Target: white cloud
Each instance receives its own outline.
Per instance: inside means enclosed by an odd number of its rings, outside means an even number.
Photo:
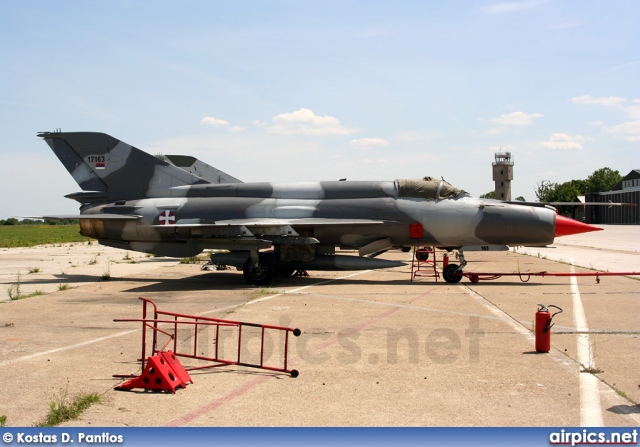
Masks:
[[[603,121],[599,120],[592,123],[593,124],[601,125],[605,132],[612,135],[614,138],[632,142],[640,141],[640,99],[633,99],[630,101],[631,105],[624,105],[629,101],[627,98],[615,97],[592,97],[589,95],[578,96],[570,99],[573,103],[584,105],[598,105],[610,107],[614,107],[623,111],[630,120],[616,125],[605,126]]]
[[[491,119],[489,121],[499,124],[503,126],[519,126],[528,125],[532,123],[534,119],[542,117],[543,115],[539,113],[535,113],[529,114],[522,112],[512,112],[514,113],[500,115],[500,117]]]
[[[343,126],[337,118],[330,116],[317,116],[311,109],[302,108],[294,112],[281,114],[272,118],[272,123],[266,123],[260,120],[254,121],[254,125],[265,128],[270,133],[285,135],[313,135],[315,136],[332,134],[337,135],[348,135],[356,132],[360,129],[354,129]]]
[[[540,146],[552,150],[563,151],[578,150],[582,150],[583,148],[581,143],[588,140],[592,141],[580,135],[571,136],[566,133],[553,133],[550,138],[549,141],[541,143]]]
[[[628,118],[635,120],[640,119],[640,101],[638,100],[634,100],[632,101],[633,105],[625,107],[624,106],[624,110],[627,114]]]
[[[539,113],[533,113],[529,114],[519,111],[508,114],[503,114],[498,117],[487,120],[488,122],[497,124],[500,126],[498,127],[491,128],[484,132],[490,135],[503,133],[508,131],[510,127],[523,126],[532,124],[534,119],[542,117],[543,115]]]
[[[238,133],[236,132],[241,132],[247,129],[236,125],[235,126],[229,127],[228,130],[229,132]]]
[[[632,142],[640,141],[640,120],[635,120],[616,125],[610,126],[603,126],[604,130],[608,133],[612,134],[615,138],[622,139],[627,141]]]
[[[621,106],[626,100],[625,98],[615,97],[600,97],[596,98],[589,95],[584,95],[580,96],[571,98],[571,101],[576,104],[589,105],[619,106]]]
[[[534,0],[527,1],[523,1],[505,2],[497,3],[481,8],[481,11],[492,14],[508,13],[530,9],[547,3],[546,1]]]
[[[389,142],[382,138],[364,138],[360,139],[355,139],[350,141],[350,146],[362,148],[381,147],[385,147],[389,146]]]
[[[224,127],[230,125],[227,121],[213,117],[206,117],[202,118],[201,123],[204,124],[209,125],[215,128]]]
[[[361,159],[356,161],[356,163],[364,165],[380,165],[380,164],[384,165],[389,164],[389,160],[387,159]]]

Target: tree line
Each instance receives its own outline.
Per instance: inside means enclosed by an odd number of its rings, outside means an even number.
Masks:
[[[543,202],[567,202],[574,201],[576,197],[590,193],[605,192],[609,191],[620,182],[623,178],[619,171],[604,167],[593,172],[587,179],[581,180],[573,180],[559,184],[546,180],[539,182],[536,187],[535,192],[538,201]]]
[[[79,220],[70,219],[54,220],[47,219],[41,220],[29,219],[25,219],[19,220],[15,218],[10,218],[8,219],[0,219],[0,225],[64,225],[77,225],[79,222]]]
[[[557,183],[547,180],[543,180],[537,184],[534,191],[538,202],[573,202],[577,196],[581,196],[589,193],[606,192],[611,190],[621,181],[623,177],[617,170],[613,170],[608,167],[604,167],[593,172],[587,179],[581,180],[573,180],[562,183]],[[479,196],[485,198],[495,199],[495,190]],[[559,207],[561,213],[569,212],[570,208],[566,207]],[[525,201],[524,197],[517,197],[515,200]]]

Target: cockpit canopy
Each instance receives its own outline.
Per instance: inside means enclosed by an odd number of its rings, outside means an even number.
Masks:
[[[465,191],[455,187],[443,179],[439,180],[433,177],[427,176],[420,179],[400,179],[396,180],[398,187],[399,197],[428,199],[433,200],[438,200],[458,197],[461,194],[467,194]]]

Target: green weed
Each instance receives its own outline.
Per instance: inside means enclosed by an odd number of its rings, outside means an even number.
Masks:
[[[98,393],[89,393],[81,394],[75,397],[72,402],[67,402],[67,398],[68,386],[59,396],[54,396],[54,401],[50,402],[49,412],[46,418],[43,422],[36,424],[36,427],[53,427],[70,420],[76,419],[88,408],[95,403],[100,402],[101,398]]]

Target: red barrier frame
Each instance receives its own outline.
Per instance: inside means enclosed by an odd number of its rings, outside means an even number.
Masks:
[[[141,365],[143,371],[147,358],[164,351],[173,339],[173,353],[178,357],[210,362],[210,364],[184,368],[188,371],[197,370],[222,366],[231,366],[235,365],[262,369],[289,374],[293,377],[297,377],[299,373],[294,369],[288,369],[288,358],[289,336],[290,332],[296,337],[301,334],[301,330],[280,326],[266,325],[213,318],[159,310],[155,302],[147,298],[139,297],[143,302],[143,312],[142,319],[113,319],[117,322],[142,322],[142,334]],[[284,331],[283,362],[281,366],[267,365],[264,361],[265,330]],[[242,360],[242,327],[253,327],[261,329],[260,355],[260,363],[253,363]],[[237,356],[233,359],[220,357],[219,347],[220,327],[228,327],[237,328],[238,334]],[[197,354],[199,329],[203,326],[215,326],[215,357],[210,357]],[[178,344],[178,331],[183,325],[193,327],[193,352],[180,352]],[[147,354],[147,330],[152,330],[151,353]],[[162,334],[168,338],[162,347],[158,348],[158,334]],[[159,325],[173,326],[173,333],[162,329]],[[153,317],[149,318],[148,304],[152,306]]]

